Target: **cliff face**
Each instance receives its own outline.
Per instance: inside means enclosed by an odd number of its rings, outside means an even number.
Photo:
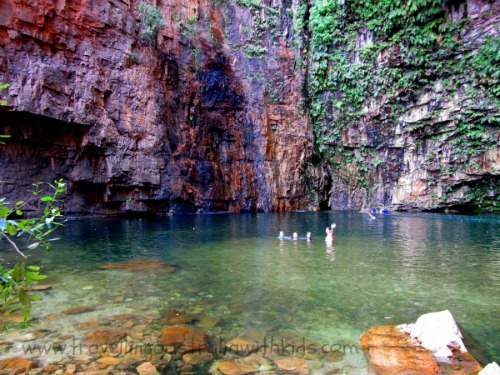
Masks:
[[[321,117],[314,110],[314,95],[328,104],[334,90],[313,91],[312,72],[320,63],[312,57],[309,44],[315,33],[308,20],[311,5],[292,0],[278,0],[271,3],[246,0],[231,1],[173,0],[158,2],[167,25],[160,29],[155,45],[142,45],[141,23],[135,8],[139,2],[126,0],[38,1],[5,0],[0,3],[0,82],[12,85],[2,95],[9,105],[1,111],[0,134],[11,134],[8,144],[0,149],[1,176],[0,195],[14,201],[27,196],[32,183],[62,178],[68,181],[69,190],[65,203],[66,212],[111,214],[127,212],[264,211],[309,208],[359,208],[372,205],[404,209],[454,206],[487,196],[497,201],[499,166],[498,121],[484,130],[497,146],[481,149],[475,154],[457,157],[455,139],[462,122],[456,121],[457,115],[476,109],[463,84],[450,95],[438,78],[429,84],[429,90],[406,96],[402,93],[366,103],[367,115],[338,129],[339,139],[322,140],[321,123],[330,131],[343,116],[334,105],[326,106],[328,115]],[[466,38],[498,36],[498,6],[469,1],[459,17],[479,15]],[[384,109],[397,97],[405,101],[405,111],[394,116]],[[379,58],[382,64],[394,65],[399,53],[382,51]],[[359,45],[370,41],[369,34],[358,33]],[[481,108],[488,115],[498,116],[498,108]],[[328,151],[341,145],[343,151],[331,156]],[[388,127],[383,120],[390,117],[398,119]],[[470,48],[477,51],[479,43]]]
[[[322,156],[319,166],[324,172],[310,177],[317,181],[325,181],[326,174],[331,182],[326,191],[317,191],[329,200],[329,206],[339,209],[365,209],[372,207],[406,210],[430,210],[447,208],[466,209],[478,207],[494,210],[500,209],[500,80],[498,74],[500,59],[500,3],[489,1],[473,0],[452,2],[432,1],[413,1],[411,8],[407,2],[344,2],[330,1],[318,2],[310,8],[310,30],[312,37],[309,65],[310,108],[314,124],[316,145]]]
[[[19,196],[35,182],[62,178],[70,182],[65,211],[75,213],[159,212],[208,210],[253,211],[287,210],[300,208],[305,188],[300,178],[303,160],[309,156],[311,148],[311,133],[306,116],[300,114],[297,105],[300,95],[301,72],[294,69],[295,57],[281,37],[271,40],[267,31],[262,34],[259,43],[266,46],[269,58],[254,57],[242,49],[250,42],[243,29],[254,21],[248,7],[193,1],[161,2],[161,12],[168,25],[160,30],[156,47],[142,45],[139,18],[134,10],[138,1],[88,1],[79,2],[55,1],[3,1],[0,15],[0,82],[11,83],[6,98],[13,111],[1,113],[2,119],[0,133],[13,135],[0,152],[3,183],[0,187],[0,195]],[[270,99],[266,84],[279,76],[281,84],[279,98]],[[274,18],[279,19],[286,10],[279,4]],[[287,34],[288,25],[279,25],[280,32]]]

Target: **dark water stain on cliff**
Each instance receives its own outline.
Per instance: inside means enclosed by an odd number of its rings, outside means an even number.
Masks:
[[[202,107],[218,109],[224,107],[235,109],[243,109],[244,99],[243,91],[238,81],[234,75],[228,64],[228,60],[226,55],[221,55],[214,61],[208,64],[207,69],[200,71],[198,75],[203,86],[202,99],[203,100]]]

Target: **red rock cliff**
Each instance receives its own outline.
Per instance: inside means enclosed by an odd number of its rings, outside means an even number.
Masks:
[[[65,210],[69,213],[94,213],[194,211],[261,211],[297,209],[305,206],[306,189],[301,178],[304,162],[311,154],[311,132],[307,117],[298,110],[303,73],[295,68],[295,57],[290,45],[293,30],[288,1],[260,7],[245,4],[224,4],[199,0],[172,0],[159,2],[163,17],[167,22],[158,35],[156,47],[142,45],[140,20],[134,9],[139,2],[126,0],[36,1],[5,0],[0,3],[0,83],[9,83],[10,87],[4,96],[10,106],[1,112],[0,133],[13,136],[0,151],[2,169],[0,195],[19,200],[34,182],[63,178],[70,183]],[[249,27],[259,32],[248,33]]]

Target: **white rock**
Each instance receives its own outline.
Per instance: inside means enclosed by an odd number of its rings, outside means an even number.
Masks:
[[[493,363],[488,364],[485,368],[478,373],[478,375],[500,375],[500,366],[495,362],[491,362]]]
[[[418,318],[414,324],[403,325],[399,327],[401,331],[410,333],[411,337],[419,341],[423,347],[429,350],[438,362],[449,362],[449,358],[452,354],[450,347],[456,348],[465,353],[467,350],[462,340],[462,336],[458,327],[450,312],[447,310],[443,311],[425,314]]]

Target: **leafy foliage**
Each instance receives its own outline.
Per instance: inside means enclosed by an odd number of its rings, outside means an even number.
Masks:
[[[0,198],[0,239],[6,241],[23,260],[10,268],[5,265],[0,265],[0,300],[2,304],[1,309],[7,313],[17,310],[22,312],[26,322],[30,317],[31,301],[39,299],[39,296],[29,293],[29,288],[36,282],[46,277],[39,273],[39,267],[25,265],[27,257],[19,248],[21,241],[25,240],[24,245],[29,251],[41,246],[48,251],[51,247],[51,243],[56,238],[49,238],[56,228],[63,224],[57,220],[62,216],[59,204],[59,197],[66,189],[63,180],[57,180],[52,184],[48,184],[52,191],[49,195],[44,193],[45,184],[37,183],[33,192],[34,197],[38,199],[39,207],[43,207],[38,217],[22,218],[24,214],[23,209],[25,202],[20,201],[10,205],[4,198]],[[15,217],[22,217],[16,220]]]
[[[157,38],[160,28],[166,25],[166,22],[163,18],[159,7],[155,6],[143,1],[134,9],[139,15],[141,21],[142,33],[142,43],[145,45],[152,45],[156,46]]]
[[[477,54],[472,57],[471,64],[474,68],[474,72],[481,85],[486,89],[490,90],[491,94],[496,97],[500,97],[500,71],[498,68],[500,65],[500,37],[490,37],[487,38]]]
[[[485,135],[488,126],[499,126],[500,120],[498,116],[500,86],[499,81],[500,46],[498,37],[490,37],[484,41],[464,40],[460,37],[468,27],[468,19],[453,21],[446,16],[447,1],[437,0],[314,0],[310,12],[309,22],[303,26],[311,33],[311,47],[309,53],[309,72],[306,99],[313,122],[317,149],[334,167],[345,165],[349,157],[343,137],[348,127],[355,127],[371,115],[369,108],[375,103],[383,113],[374,120],[383,129],[394,129],[405,110],[404,104],[434,89],[437,81],[442,81],[444,86],[443,96],[451,99],[457,91],[466,91],[473,104],[473,113],[462,112],[456,115],[456,130],[451,136],[463,141],[462,147],[472,146],[476,154],[493,146],[493,142]],[[362,157],[357,165],[361,174],[367,163]]]
[[[25,322],[30,318],[31,305],[31,301],[40,300],[40,295],[29,293],[29,287],[37,282],[46,278],[46,276],[39,273],[39,267],[33,266],[28,266],[23,262],[14,265],[13,269],[7,269],[0,265],[0,301],[2,301],[2,310],[7,314],[16,310],[20,310],[23,314]]]

